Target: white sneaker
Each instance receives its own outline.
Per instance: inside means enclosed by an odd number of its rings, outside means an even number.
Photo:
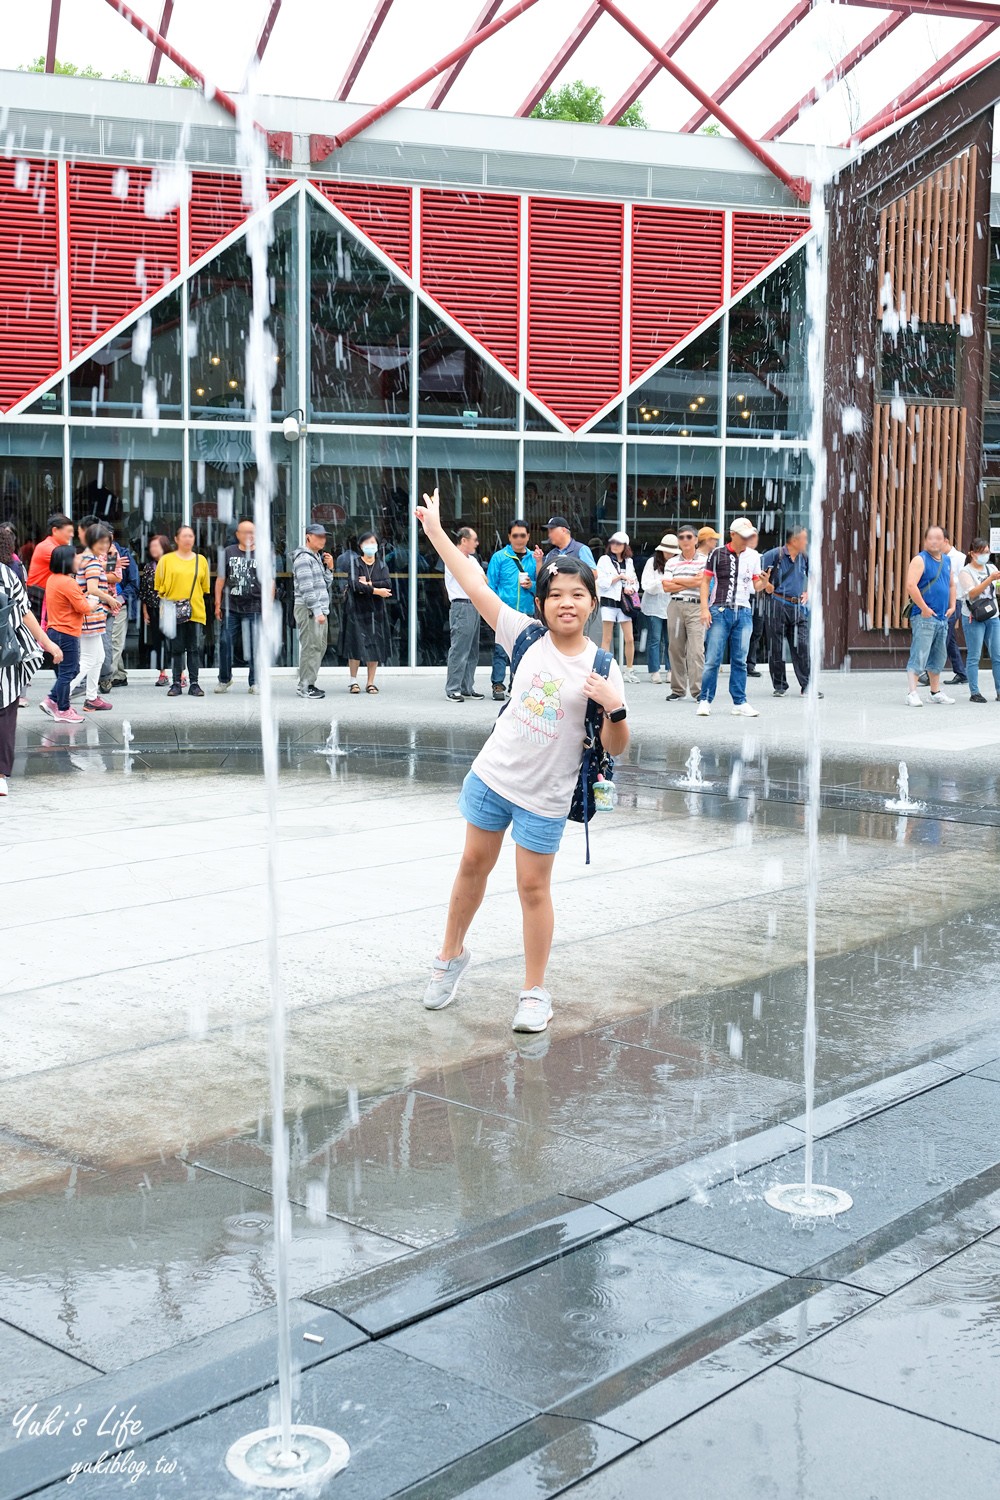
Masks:
[[[699,700],[696,712],[696,716],[709,716],[711,712],[711,704],[706,700]]]
[[[460,981],[471,961],[471,952],[466,946],[458,957],[447,961],[436,958],[433,965],[431,977],[424,994],[423,1001],[424,1009],[437,1010],[447,1007],[454,998]]]
[[[552,1018],[553,1013],[550,993],[539,985],[531,989],[520,993],[518,1006],[511,1028],[516,1032],[538,1033],[544,1031]]]
[[[659,672],[649,674],[649,682],[657,685],[661,684],[663,680]]]
[[[937,704],[953,704],[956,700],[952,697],[939,690],[937,693],[932,692],[930,695],[930,702]]]
[[[759,716],[759,712],[751,705],[747,702],[738,705],[734,705],[731,710],[732,716],[755,717]]]
[[[217,694],[222,694],[228,692],[231,686],[231,682],[227,681],[226,682],[218,681],[213,691]]]
[[[923,701],[919,694],[915,691],[908,693],[906,700],[907,706],[923,706]]]
[[[636,684],[639,682],[639,678],[633,669],[627,669],[623,675],[623,681],[632,684]]]
[[[4,797],[8,795],[8,784],[5,776],[0,776],[0,797]]]

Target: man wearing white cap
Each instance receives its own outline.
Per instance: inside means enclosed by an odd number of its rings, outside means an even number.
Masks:
[[[701,620],[707,632],[705,667],[697,711],[699,717],[710,714],[717,686],[719,670],[727,644],[730,652],[730,689],[733,716],[757,717],[759,713],[746,700],[747,652],[753,625],[751,597],[766,587],[759,556],[750,544],[756,536],[756,528],[747,517],[732,522],[730,542],[714,549],[707,559],[701,582]]]
[[[600,603],[602,626],[602,650],[610,651],[616,623],[621,627],[624,643],[626,666],[624,677],[626,684],[639,681],[633,669],[634,657],[634,638],[633,621],[640,613],[638,585],[628,534],[617,530],[607,541],[606,548],[597,564],[597,590]]]

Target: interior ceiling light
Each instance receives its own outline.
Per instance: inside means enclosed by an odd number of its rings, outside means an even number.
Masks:
[[[217,355],[211,356],[209,361],[211,365],[218,366],[221,362],[221,357]]]

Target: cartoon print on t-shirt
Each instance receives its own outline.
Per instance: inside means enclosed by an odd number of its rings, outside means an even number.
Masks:
[[[519,703],[513,706],[511,711],[519,736],[537,744],[551,744],[556,738],[558,721],[564,717],[559,691],[563,681],[542,673],[535,673],[531,687],[521,695]]]

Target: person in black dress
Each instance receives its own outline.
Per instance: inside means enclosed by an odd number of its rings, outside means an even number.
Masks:
[[[350,678],[349,692],[359,694],[358,671],[361,660],[366,663],[367,675],[366,693],[378,694],[375,678],[378,663],[386,661],[389,654],[389,635],[386,601],[392,598],[391,579],[385,563],[378,555],[378,540],[370,531],[359,539],[360,556],[354,555],[349,559],[347,584],[343,604],[339,650],[340,657],[348,661]]]

